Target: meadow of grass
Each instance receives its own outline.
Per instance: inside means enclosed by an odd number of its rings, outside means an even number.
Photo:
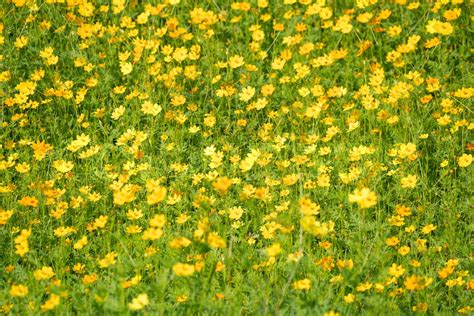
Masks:
[[[193,314],[283,314],[342,315],[473,314],[473,246],[473,110],[474,83],[471,66],[474,20],[471,0],[412,1],[408,0],[250,0],[239,2],[221,0],[0,0],[0,313],[15,315],[50,314],[62,315]]]

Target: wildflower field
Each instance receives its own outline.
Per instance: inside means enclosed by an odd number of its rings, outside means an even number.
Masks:
[[[473,180],[474,78],[472,72],[474,5],[473,0],[354,0],[126,0],[0,0],[0,313],[11,315],[126,315],[130,314],[229,315],[449,315],[474,313]]]

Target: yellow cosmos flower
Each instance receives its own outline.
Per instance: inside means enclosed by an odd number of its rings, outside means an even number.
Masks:
[[[355,295],[353,294],[348,294],[344,296],[343,299],[345,303],[350,304],[354,302],[355,300]]]
[[[35,271],[34,271],[33,275],[36,280],[45,280],[49,279],[55,275],[55,274],[52,268],[48,266],[43,266],[42,268]]]
[[[153,103],[149,101],[145,101],[142,106],[141,109],[142,112],[149,115],[156,116],[162,111],[162,107],[155,103]]]
[[[239,220],[243,214],[244,212],[244,210],[240,207],[234,207],[230,209],[229,208],[228,215],[229,213],[229,218],[233,220]]]
[[[470,154],[464,154],[457,159],[458,164],[461,168],[465,168],[471,165],[471,164],[473,160],[473,156]]]
[[[172,268],[173,271],[175,275],[180,276],[190,276],[195,273],[195,269],[194,265],[182,263],[176,263]]]
[[[311,287],[311,280],[310,280],[306,278],[304,279],[293,282],[293,289],[298,290],[303,290],[308,291]]]
[[[132,310],[140,310],[149,305],[149,299],[147,294],[145,293],[141,293],[143,294],[139,294],[137,297],[133,298],[132,302],[128,304],[129,309]]]
[[[402,188],[413,188],[416,186],[418,179],[416,175],[408,175],[408,176],[401,178],[400,182]]]
[[[207,242],[211,248],[225,248],[226,246],[225,240],[216,233],[209,233],[207,238]]]
[[[147,202],[149,205],[153,205],[158,203],[164,200],[166,196],[167,191],[166,187],[160,186],[159,186],[155,188],[147,195]]]
[[[55,160],[53,163],[53,167],[58,171],[62,173],[66,173],[72,170],[74,166],[74,163],[71,161],[59,160]]]
[[[10,289],[10,294],[14,297],[23,297],[27,295],[29,291],[27,286],[20,284],[16,284],[18,285],[12,285]]]
[[[60,303],[60,296],[53,294],[51,294],[48,300],[46,300],[44,304],[41,305],[41,310],[44,312],[52,310],[57,307]]]
[[[129,62],[128,62],[121,63],[120,68],[120,69],[123,75],[127,75],[131,73],[133,70],[133,65]]]
[[[377,203],[377,195],[372,191],[368,188],[364,187],[363,188],[354,190],[353,194],[349,194],[349,202],[353,203],[357,203],[360,208],[369,208],[375,206]]]
[[[266,251],[267,256],[272,257],[274,257],[280,254],[282,251],[281,245],[278,243],[276,243],[266,248],[265,253]]]
[[[237,68],[245,64],[244,59],[242,56],[238,55],[233,55],[235,56],[230,57],[228,63],[231,68]]]

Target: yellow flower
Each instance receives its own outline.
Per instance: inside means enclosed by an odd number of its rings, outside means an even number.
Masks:
[[[79,9],[78,11],[81,16],[85,17],[89,17],[93,16],[93,12],[95,8],[93,4],[89,2],[85,1],[79,5]]]
[[[205,113],[204,124],[206,126],[212,128],[216,123],[216,118],[213,114],[207,113],[206,115]]]
[[[416,186],[417,182],[417,176],[415,175],[409,175],[407,176],[402,178],[400,182],[402,188],[413,188]]]
[[[310,289],[311,287],[311,280],[310,280],[306,278],[304,279],[293,282],[293,288],[297,290],[306,290],[306,291]]]
[[[265,253],[266,251],[267,256],[272,257],[274,257],[280,254],[282,251],[281,245],[278,243],[276,243],[266,248]]]
[[[261,94],[266,97],[269,96],[271,96],[275,90],[275,87],[271,84],[266,84],[261,87]]]
[[[311,201],[312,200],[306,197],[302,197],[298,202],[298,204],[300,208],[300,212],[304,215],[318,215],[320,210],[320,206],[317,204]]]
[[[115,252],[108,252],[101,260],[99,257],[98,262],[100,267],[102,268],[106,268],[116,263],[116,259],[117,255]]]
[[[19,204],[26,207],[27,206],[34,207],[38,206],[39,202],[37,198],[35,197],[26,196],[24,197],[18,201]]]
[[[106,225],[108,220],[108,216],[100,215],[102,216],[100,216],[94,220],[91,226],[91,230],[95,230],[100,228],[104,228]]]
[[[188,296],[184,294],[182,295],[178,295],[176,298],[176,302],[180,303],[184,303],[184,302],[188,301]]]
[[[185,248],[189,246],[192,242],[188,239],[184,237],[177,237],[170,241],[169,244],[170,248],[175,249]]]
[[[142,279],[141,275],[135,275],[135,276],[128,280],[122,281],[121,283],[121,287],[125,289],[139,284]]]
[[[129,234],[137,234],[141,232],[142,232],[142,228],[140,226],[136,225],[130,225],[126,227],[126,232]]]
[[[93,283],[97,281],[98,277],[97,278],[97,274],[93,273],[95,274],[86,275],[82,278],[82,282],[84,285],[88,285]]]
[[[136,193],[141,189],[138,185],[125,184],[121,189],[113,191],[114,204],[121,205],[134,201],[136,197]]]
[[[19,36],[21,37],[16,38],[14,45],[16,48],[20,49],[27,45],[28,41],[28,37],[23,36]]]
[[[345,260],[338,260],[337,265],[340,269],[345,269],[352,270],[354,265],[354,263],[352,259],[347,259]]]
[[[172,268],[173,272],[178,276],[190,276],[195,272],[195,268],[194,265],[182,263],[176,263]]]
[[[0,208],[0,225],[5,225],[12,216],[13,215],[13,211],[11,210],[1,210]]]
[[[255,94],[255,88],[248,86],[246,88],[245,86],[239,94],[239,98],[241,101],[248,102]]]
[[[132,310],[140,310],[144,308],[145,306],[149,305],[149,299],[147,294],[145,293],[141,293],[143,294],[139,294],[136,298],[133,298],[131,303],[128,304],[129,309]]]
[[[41,269],[34,271],[33,275],[36,280],[45,280],[49,279],[55,275],[55,274],[52,268],[48,266],[43,266]]]
[[[163,234],[163,230],[159,228],[154,227],[150,227],[144,231],[143,234],[142,239],[145,240],[156,240],[160,238]]]
[[[234,207],[230,209],[229,208],[228,214],[229,212],[229,218],[233,220],[237,220],[240,219],[243,214],[244,210],[240,207]]]
[[[456,8],[451,10],[447,10],[443,13],[443,17],[448,21],[456,20],[461,14],[461,10],[460,8]]]
[[[435,19],[433,19],[427,22],[429,23],[426,25],[426,29],[428,33],[433,34],[449,35],[450,34],[454,31],[454,27],[448,22],[442,22]]]
[[[145,101],[142,106],[141,109],[142,112],[149,115],[156,116],[162,111],[162,107],[155,103],[153,103],[149,101]]]
[[[432,281],[432,279],[430,278],[421,277],[416,275],[412,275],[410,276],[405,278],[404,284],[406,288],[410,291],[420,290],[426,288]]]
[[[158,203],[164,200],[166,196],[167,191],[166,187],[160,186],[159,186],[155,188],[148,194],[147,198],[147,202],[149,205],[153,205]]]
[[[405,268],[404,270],[403,266],[393,263],[391,267],[389,269],[389,274],[397,278],[401,276],[405,272]]]
[[[467,167],[472,164],[473,158],[471,154],[463,154],[463,155],[459,157],[457,161],[459,166],[463,168]]]
[[[370,290],[372,288],[373,284],[369,282],[365,282],[367,283],[361,283],[357,285],[356,290],[359,292],[364,292]]]
[[[314,216],[303,216],[303,217],[300,221],[301,226],[303,230],[307,232],[320,238],[322,238],[326,236],[326,235],[334,230],[334,224],[331,220],[327,223],[320,223],[322,222],[316,220]]]
[[[410,251],[410,247],[406,246],[403,246],[398,249],[398,253],[403,256],[407,255]]]
[[[75,152],[84,147],[88,145],[90,141],[90,136],[87,135],[83,133],[83,134],[80,135],[76,137],[76,139],[69,144],[66,149],[70,151]]]
[[[54,309],[60,302],[60,296],[53,294],[51,294],[49,298],[45,303],[41,305],[41,310],[44,312]]]
[[[133,70],[133,65],[129,62],[128,62],[121,63],[120,68],[120,69],[123,75],[127,75],[131,73]]]
[[[149,224],[152,228],[153,227],[163,228],[166,223],[166,216],[162,214],[156,214],[152,219],[150,219]]]
[[[15,166],[16,171],[20,173],[27,173],[30,169],[30,165],[27,163],[20,163]]]
[[[10,294],[14,297],[23,297],[27,295],[28,293],[28,287],[21,284],[17,284],[19,285],[12,285],[10,290]]]
[[[170,103],[175,106],[179,106],[185,104],[186,100],[186,97],[180,94],[176,95],[172,98]]]
[[[115,108],[112,113],[111,116],[112,119],[117,120],[121,118],[125,111],[125,107],[121,106],[120,106],[116,108]]]
[[[136,220],[142,217],[143,217],[143,212],[141,210],[137,209],[132,209],[134,210],[128,210],[127,213],[127,219],[132,220]]]
[[[221,194],[225,194],[228,191],[230,187],[233,183],[232,180],[227,177],[220,177],[216,179],[217,180],[213,183],[213,187]]]
[[[399,157],[403,159],[406,158],[412,160],[411,158],[416,152],[416,144],[410,143],[406,143],[408,144],[402,144],[399,146],[398,153]]]
[[[27,0],[14,0],[12,1],[16,7],[21,7],[25,5],[26,1]]]
[[[78,250],[82,249],[86,244],[87,246],[88,240],[87,236],[83,236],[81,239],[76,242],[73,246],[74,249]]]
[[[23,229],[19,235],[15,238],[15,245],[16,251],[14,252],[22,257],[29,251],[28,237],[31,235],[31,229],[27,230]]]
[[[348,294],[343,297],[345,303],[349,304],[354,302],[355,300],[355,295],[353,294]]]
[[[231,57],[230,58],[228,63],[231,68],[237,68],[245,64],[243,56],[235,55]]]
[[[28,252],[29,252],[29,245],[27,241],[20,243],[16,243],[15,245],[16,251],[14,252],[22,257]]]
[[[422,229],[422,233],[424,234],[428,234],[433,231],[436,230],[437,226],[436,226],[432,224],[429,224],[425,226]]]
[[[44,141],[35,141],[37,142],[33,143],[30,145],[34,152],[34,156],[36,160],[41,161],[39,160],[43,160],[47,153],[49,151],[53,149],[53,146],[49,144],[48,144]]]
[[[377,203],[377,197],[375,193],[368,188],[364,187],[361,189],[357,189],[351,194],[349,194],[349,202],[353,203],[357,203],[360,208],[369,208],[376,205]]]
[[[437,37],[433,37],[435,38],[430,39],[425,42],[424,47],[430,49],[428,48],[432,48],[438,46],[441,42],[439,38]]]
[[[226,246],[225,240],[218,235],[217,233],[209,233],[207,238],[207,242],[211,248],[225,248]]]
[[[62,173],[66,173],[72,170],[74,166],[73,162],[69,161],[59,160],[55,160],[53,163],[53,167],[58,171]]]

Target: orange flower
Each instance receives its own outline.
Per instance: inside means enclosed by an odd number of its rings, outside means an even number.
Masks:
[[[37,207],[39,202],[37,198],[35,197],[26,196],[17,202],[21,205],[27,207]]]

